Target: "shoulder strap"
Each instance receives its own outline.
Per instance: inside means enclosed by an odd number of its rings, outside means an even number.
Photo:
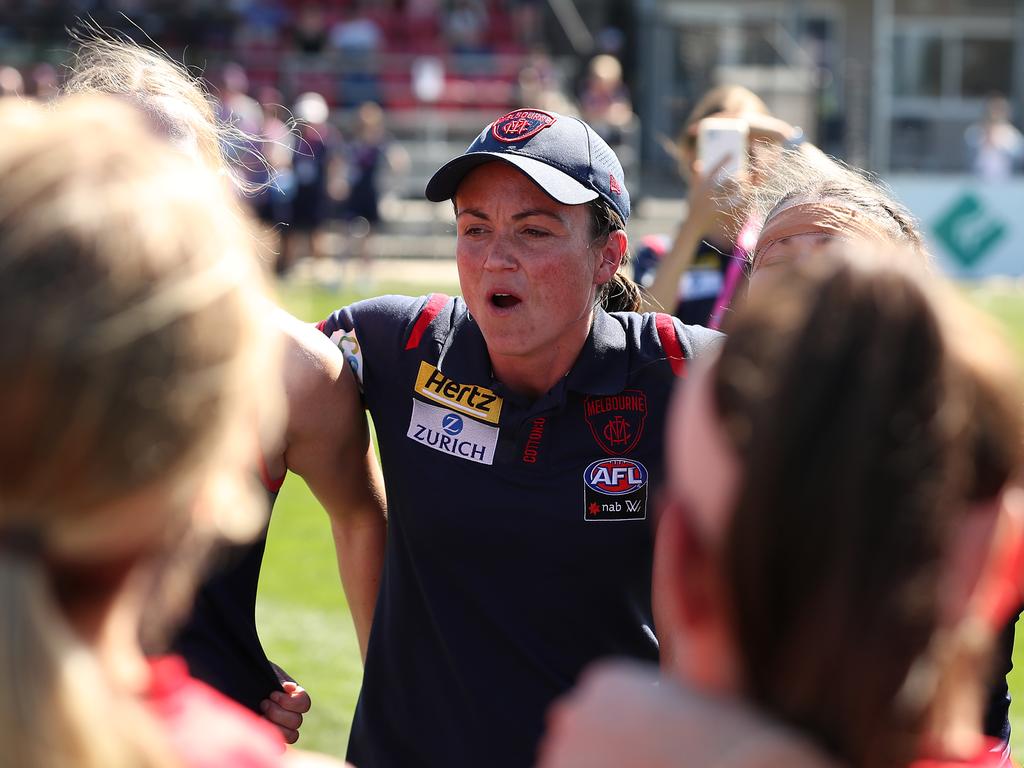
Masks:
[[[678,377],[686,377],[686,360],[678,336],[674,320],[670,315],[663,313],[655,313],[655,324],[660,341],[668,359],[674,374]]]
[[[426,330],[449,301],[449,297],[441,293],[432,293],[428,297],[415,322],[404,350],[415,349],[419,344]]]

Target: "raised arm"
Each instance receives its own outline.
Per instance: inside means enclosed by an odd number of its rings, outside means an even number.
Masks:
[[[352,613],[361,653],[364,659],[381,576],[386,532],[386,514],[382,480],[369,437],[368,425],[355,380],[339,349],[313,327],[281,312],[280,325],[286,337],[286,387],[290,409],[284,454],[285,466],[304,479],[330,518],[342,584]]]

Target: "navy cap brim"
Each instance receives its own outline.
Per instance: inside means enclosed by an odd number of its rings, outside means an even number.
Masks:
[[[556,168],[538,160],[509,152],[472,152],[457,157],[445,164],[430,178],[425,190],[425,196],[429,201],[440,202],[453,198],[460,183],[471,170],[493,160],[500,160],[515,166],[535,182],[547,194],[558,202],[569,205],[581,204],[597,199],[600,195],[594,190],[590,189]]]

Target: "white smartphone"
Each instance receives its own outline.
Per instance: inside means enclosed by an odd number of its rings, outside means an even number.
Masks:
[[[700,121],[698,129],[698,157],[705,173],[708,173],[727,157],[729,158],[718,175],[719,181],[729,178],[734,178],[746,171],[749,136],[749,127],[746,121],[734,118],[710,117]]]

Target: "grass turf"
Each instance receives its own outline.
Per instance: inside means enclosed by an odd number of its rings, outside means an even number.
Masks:
[[[337,573],[327,518],[300,478],[289,476],[275,506],[259,590],[258,619],[261,636],[270,656],[308,689],[314,704],[302,727],[299,746],[343,756],[361,678],[361,665],[356,639]],[[278,295],[282,304],[303,320],[314,321],[363,296],[344,291],[332,292],[320,288],[282,284]],[[1019,354],[1024,355],[1024,295],[1012,290],[970,289],[971,300],[1001,321]],[[1018,696],[1011,709],[1014,750],[1020,756],[1024,751],[1024,629],[1017,636],[1010,687]],[[378,285],[373,293],[423,294],[423,286],[415,283]],[[450,294],[459,292],[456,285],[431,287]]]

